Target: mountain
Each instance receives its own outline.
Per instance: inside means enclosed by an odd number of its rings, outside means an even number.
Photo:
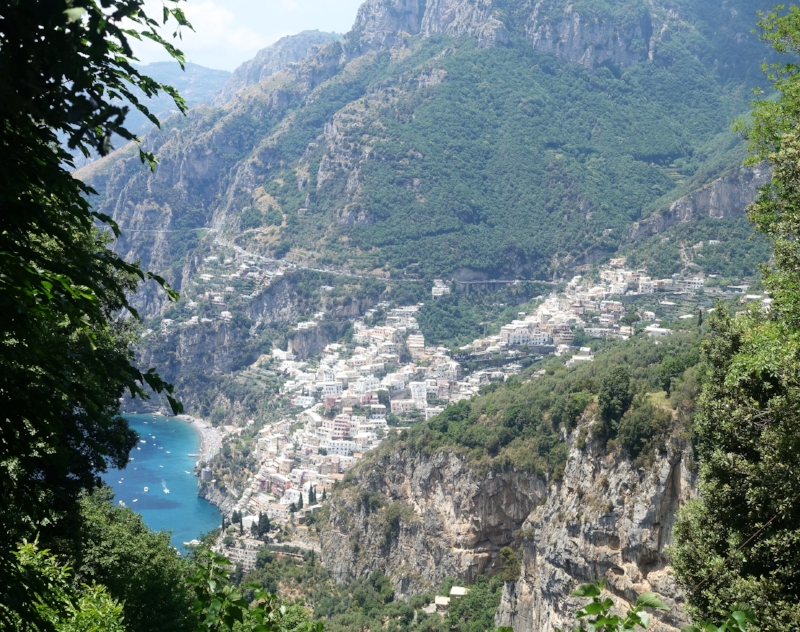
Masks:
[[[213,69],[187,62],[183,70],[177,62],[154,62],[140,67],[141,72],[155,80],[175,87],[185,100],[188,107],[193,108],[203,104],[208,104],[232,76],[229,71]],[[169,96],[163,94],[145,101],[146,106],[162,121],[176,113],[177,109]],[[131,131],[143,135],[154,127],[152,123],[138,111],[132,110],[127,119]]]
[[[295,35],[283,37],[272,45],[262,50],[251,60],[238,67],[224,86],[214,98],[212,104],[216,106],[221,106],[231,99],[239,91],[263,80],[284,68],[289,64],[303,60],[312,52],[312,48],[317,47],[332,41],[342,40],[341,34],[321,32],[317,30],[308,30]]]
[[[96,205],[129,231],[117,246],[165,275],[180,288],[184,254],[198,247],[200,230],[253,251],[315,265],[347,268],[384,276],[449,276],[463,279],[508,277],[551,278],[614,253],[635,225],[667,208],[674,200],[733,170],[744,154],[740,140],[730,130],[731,120],[745,112],[750,87],[758,81],[766,50],[751,32],[758,6],[743,0],[659,1],[503,2],[456,0],[427,3],[404,0],[391,3],[368,0],[361,8],[351,33],[312,50],[308,57],[260,80],[219,107],[196,107],[187,118],[175,117],[145,139],[162,160],[155,177],[146,173],[132,154],[121,151],[80,174],[101,192]],[[257,76],[255,62],[231,79]]]

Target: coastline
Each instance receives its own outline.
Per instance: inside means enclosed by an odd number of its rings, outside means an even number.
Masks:
[[[194,426],[201,439],[200,451],[198,460],[208,463],[212,457],[218,453],[221,448],[222,442],[225,435],[224,431],[214,427],[208,422],[202,419],[185,414],[179,414],[177,418]]]

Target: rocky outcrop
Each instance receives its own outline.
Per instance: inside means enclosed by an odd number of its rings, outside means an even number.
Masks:
[[[392,578],[397,596],[405,596],[434,588],[448,575],[472,582],[478,575],[497,572],[499,549],[514,544],[516,531],[545,493],[545,479],[527,472],[487,470],[476,466],[466,456],[444,451],[429,455],[406,448],[371,459],[358,469],[351,483],[335,493],[330,503],[330,521],[321,534],[322,556],[326,567],[339,582],[367,575],[378,567]]]
[[[496,618],[497,625],[511,625],[516,632],[551,632],[557,628],[568,629],[574,625],[574,614],[586,601],[568,596],[580,584],[606,577],[608,589],[621,612],[644,591],[656,592],[670,607],[669,611],[657,613],[651,630],[674,631],[688,623],[682,608],[683,597],[675,582],[668,563],[667,548],[672,542],[672,529],[678,509],[695,494],[695,477],[691,449],[674,438],[664,453],[657,456],[654,463],[642,471],[618,454],[607,454],[598,443],[587,442],[584,451],[572,445],[563,480],[550,490],[546,502],[531,513],[522,528],[522,570],[518,582],[507,582]]]
[[[289,64],[298,62],[306,58],[319,46],[335,40],[339,40],[343,37],[336,33],[321,32],[317,30],[308,30],[294,35],[283,37],[273,44],[259,51],[254,58],[239,66],[215,97],[212,104],[218,107],[222,106],[233,98],[237,92],[257,83],[279,71],[285,69]]]
[[[634,241],[662,233],[670,227],[703,217],[709,217],[713,219],[724,219],[744,216],[747,206],[755,200],[759,188],[771,180],[771,171],[765,163],[751,168],[741,168],[735,173],[715,180],[701,189],[677,200],[661,212],[633,224],[625,236],[623,243]]]
[[[165,376],[171,377],[193,370],[200,370],[205,374],[222,373],[229,373],[244,363],[254,362],[258,354],[254,351],[246,358],[242,359],[243,341],[247,332],[243,332],[228,322],[219,321],[212,323],[202,323],[191,326],[181,327],[165,333],[152,335],[159,336],[159,340],[141,347],[139,363],[143,366],[159,366]]]
[[[620,66],[630,65],[648,59],[652,54],[652,38],[655,25],[648,6],[642,2],[640,8],[628,7],[624,15],[602,15],[579,11],[570,3],[560,10],[554,0],[540,0],[533,4],[533,8],[525,25],[526,36],[535,50],[553,56],[570,63],[579,63],[589,68],[593,68],[605,64]]]
[[[213,484],[203,482],[199,480],[198,487],[198,496],[206,500],[217,507],[218,507],[223,516],[227,516],[232,512],[236,505],[236,500]]]
[[[306,359],[321,352],[329,344],[340,339],[349,325],[349,321],[326,321],[315,326],[294,331],[288,338],[288,350],[301,360]]]

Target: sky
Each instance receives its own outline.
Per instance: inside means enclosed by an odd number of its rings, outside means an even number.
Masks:
[[[207,67],[232,71],[242,63],[252,58],[256,52],[283,37],[305,30],[317,30],[344,33],[350,30],[362,0],[187,0],[182,6],[196,32],[184,31],[182,40],[175,43],[183,51],[187,60]],[[147,42],[134,47],[139,61],[143,64],[170,59],[154,44]],[[154,17],[161,15],[161,1],[151,0],[146,3],[148,14]]]

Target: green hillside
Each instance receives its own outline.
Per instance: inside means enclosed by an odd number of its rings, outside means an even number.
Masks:
[[[746,112],[751,88],[763,78],[759,68],[767,50],[751,31],[757,17],[752,3],[735,2],[722,12],[713,1],[696,2],[662,2],[651,7],[639,2],[582,2],[572,6],[584,22],[627,44],[622,53],[636,63],[569,64],[557,55],[537,51],[526,34],[526,7],[510,1],[498,9],[509,34],[506,42],[486,48],[477,37],[413,36],[393,48],[355,52],[362,32],[355,30],[302,64],[254,85],[222,108],[196,109],[187,120],[172,120],[148,140],[161,155],[163,175],[152,180],[137,170],[134,157],[117,156],[85,175],[102,193],[98,205],[128,228],[149,229],[153,224],[180,231],[159,244],[140,237],[129,240],[133,254],[148,262],[153,255],[166,275],[199,244],[194,230],[213,226],[248,250],[312,263],[413,278],[477,273],[494,277],[551,278],[615,252],[631,224],[739,165],[745,152],[731,122]],[[567,6],[553,1],[546,18],[555,22]],[[150,208],[149,215],[127,216],[130,205]],[[749,262],[745,270],[724,270],[735,277],[753,269]]]

